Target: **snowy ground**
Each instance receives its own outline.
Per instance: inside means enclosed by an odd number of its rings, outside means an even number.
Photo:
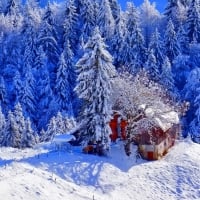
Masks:
[[[8,148],[0,148],[0,199],[3,200],[87,200],[142,200],[150,199],[163,200],[187,200],[200,199],[200,145],[191,142],[187,140],[177,142],[177,145],[170,150],[166,157],[159,161],[148,162],[140,159],[136,162],[134,154],[129,158],[125,157],[122,145],[114,145],[111,150],[109,157],[100,157],[92,155],[88,155],[82,154],[80,148],[73,148],[72,151],[63,151],[57,152],[45,145],[40,145],[33,149],[19,150]]]

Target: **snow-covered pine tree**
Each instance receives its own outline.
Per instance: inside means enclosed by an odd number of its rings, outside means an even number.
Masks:
[[[85,52],[82,58],[78,61],[77,66],[78,70],[78,82],[75,90],[80,98],[84,100],[82,113],[81,111],[80,115],[81,121],[84,125],[84,130],[81,136],[86,140],[92,139],[97,141],[99,140],[103,142],[104,144],[109,142],[109,138],[110,132],[109,122],[111,118],[112,111],[110,102],[110,94],[112,86],[112,77],[115,76],[115,69],[112,63],[112,57],[105,48],[106,48],[105,44],[101,36],[98,28],[96,28],[92,36],[87,43],[85,47]]]
[[[71,45],[73,53],[76,54],[77,49],[76,48],[79,41],[79,38],[77,38],[77,28],[78,18],[77,9],[75,5],[74,0],[68,0],[66,3],[66,5],[64,13],[64,19],[63,26],[64,32],[63,39],[65,44],[68,39]]]
[[[36,115],[35,117],[36,109],[36,95],[35,91],[36,87],[36,83],[35,79],[33,75],[33,72],[30,65],[28,65],[26,69],[25,79],[23,82],[23,86],[22,91],[19,97],[24,113],[26,117],[28,116],[32,122],[36,123]]]
[[[6,131],[5,146],[8,146],[16,148],[21,148],[22,137],[25,131],[25,119],[23,115],[22,108],[20,104],[21,103],[17,103],[15,107],[13,112],[11,111],[8,112],[8,118],[6,127]]]
[[[11,24],[12,27],[13,25],[13,28],[17,28],[21,27],[21,24],[23,20],[23,17],[22,17],[20,5],[21,5],[19,0],[8,0],[7,3],[6,7],[4,12],[5,16],[9,17],[9,20]]]
[[[94,30],[96,22],[96,18],[97,13],[95,13],[95,6],[96,2],[89,0],[81,0],[81,3],[79,3],[79,12],[78,19],[80,23],[79,24],[81,31],[80,29],[81,34],[81,38],[83,38],[83,42],[86,43],[91,35],[91,34]]]
[[[200,41],[200,5],[199,0],[191,0],[191,2],[188,10],[186,23],[187,31],[186,30],[189,40],[190,43],[195,42],[199,43]]]
[[[124,23],[122,19],[122,18],[121,14],[118,19],[115,23],[116,23],[115,28],[114,34],[113,37],[110,42],[109,49],[113,57],[113,63],[118,70],[121,66],[121,53],[124,37]]]
[[[168,0],[168,2],[164,12],[165,18],[166,16],[166,21],[172,20],[173,24],[176,24],[176,27],[174,28],[178,28],[180,24],[184,22],[186,19],[187,11],[187,7],[185,5],[184,6],[180,0]]]
[[[160,34],[157,28],[156,28],[154,33],[152,35],[151,40],[149,46],[149,50],[153,51],[155,57],[157,62],[158,68],[160,71],[162,66],[162,65],[164,61],[164,48],[163,41],[160,36]]]
[[[180,91],[183,89],[187,81],[187,79],[191,69],[190,68],[190,59],[189,61],[190,57],[187,55],[179,54],[176,58],[173,63],[173,66],[172,71],[174,75],[174,79],[176,88]]]
[[[39,47],[37,54],[37,56],[35,59],[35,65],[34,65],[37,70],[36,71],[36,78],[37,82],[36,87],[36,92],[37,96],[36,100],[37,104],[36,107],[37,113],[36,111],[37,125],[38,129],[40,130],[45,127],[50,119],[55,113],[54,114],[56,107],[55,109],[54,99],[51,88],[50,83],[49,73],[47,69],[47,59],[42,47]]]
[[[21,148],[29,148],[34,146],[37,142],[37,137],[31,126],[31,121],[29,118],[25,120],[25,131],[23,132],[21,144]]]
[[[194,102],[195,109],[195,113],[193,121],[190,124],[190,128],[191,136],[193,140],[194,141],[198,143],[200,143],[200,83],[199,83],[196,90],[197,94],[197,95]]]
[[[14,123],[14,116],[12,111],[10,109],[8,112],[6,123],[6,132],[5,130],[3,145],[9,147],[7,146],[12,146],[13,141],[12,143],[12,141],[15,134],[15,127],[16,125]]]
[[[112,37],[114,33],[115,25],[115,21],[113,17],[110,5],[109,0],[101,0],[100,3],[99,10],[97,18],[97,23],[98,25],[103,38],[105,38],[108,44],[109,42]]]
[[[115,21],[115,25],[116,24],[120,17],[121,13],[121,9],[119,4],[117,0],[109,0],[110,6],[111,12],[112,10],[112,15]]]
[[[5,82],[3,76],[0,76],[0,104],[2,108],[3,106],[3,112],[5,113],[7,109],[8,98],[7,100],[8,97],[7,96],[7,91],[5,86]]]
[[[60,127],[57,126],[56,118],[54,115],[50,120],[48,125],[47,126],[47,131],[45,133],[45,137],[44,135],[43,140],[44,142],[51,141],[55,135],[60,133]]]
[[[68,63],[66,63],[64,53],[61,54],[60,59],[58,65],[57,76],[55,86],[55,91],[56,101],[58,105],[58,110],[64,115],[74,116],[73,111],[72,105],[73,97],[73,92],[75,80],[72,79],[74,71],[73,72],[72,63],[72,58],[71,56],[73,55],[69,47],[69,43],[68,43],[66,48],[66,54]]]
[[[126,20],[126,31],[124,40],[121,52],[121,57],[122,65],[125,65],[128,69],[134,73],[138,72],[143,66],[145,61],[146,55],[146,50],[144,46],[144,39],[142,35],[141,30],[139,27],[138,20],[138,13],[133,3],[129,2],[127,3]]]
[[[36,55],[37,41],[38,38],[37,33],[40,20],[40,16],[34,16],[33,12],[38,12],[32,9],[30,6],[28,1],[27,3],[26,8],[24,15],[24,20],[21,33],[22,37],[22,43],[23,49],[22,47],[23,61],[23,69],[22,74],[24,75],[28,66],[33,64],[34,63],[34,59]],[[36,14],[40,15],[38,13]],[[36,18],[38,19],[35,19]]]
[[[187,82],[183,90],[183,95],[185,100],[190,102],[190,108],[188,112],[187,113],[187,120],[188,124],[192,122],[195,118],[195,113],[198,107],[195,102],[197,97],[199,96],[199,92],[198,90],[200,86],[200,78],[199,80],[200,74],[200,68],[196,67],[191,71],[187,77]],[[198,100],[197,102],[199,102]]]
[[[59,54],[60,54],[59,50],[58,41],[59,39],[56,26],[55,17],[50,6],[50,3],[48,3],[48,4],[43,17],[42,20],[39,35],[38,42],[38,46],[41,46],[47,58],[48,68],[50,74],[51,82],[52,87],[53,85],[56,77],[55,72],[56,74],[56,66],[58,62],[59,58]]]
[[[189,39],[186,32],[184,25],[180,24],[179,29],[178,27],[177,38],[179,44],[180,50],[183,55],[188,55],[189,53]]]
[[[145,69],[146,69],[150,79],[154,81],[154,82],[158,82],[160,79],[160,73],[157,63],[157,61],[154,55],[153,50],[150,50],[148,53],[147,60],[145,64]]]
[[[13,103],[16,104],[14,103],[19,102],[21,101],[23,88],[24,86],[22,80],[21,75],[17,70],[15,76],[13,80],[14,90],[15,99]]]
[[[5,15],[14,15],[19,12],[19,0],[8,0],[7,3],[5,10]]]
[[[58,134],[65,134],[69,133],[69,131],[75,127],[76,123],[74,119],[75,118],[67,117],[69,116],[64,116],[59,112],[58,111],[57,115],[52,117],[49,122],[47,128],[47,130],[43,138],[43,141],[48,141],[52,140],[55,135]]]
[[[160,82],[164,87],[165,88],[170,92],[174,92],[175,90],[175,88],[173,76],[170,62],[168,58],[169,57],[165,57],[164,62],[162,67],[162,71],[161,75]]]
[[[6,120],[5,116],[2,112],[2,109],[0,105],[0,146],[4,146],[5,145],[4,142],[5,144],[5,140],[6,126]]]
[[[164,37],[164,44],[165,50],[165,54],[169,59],[171,63],[172,63],[175,58],[179,55],[180,51],[179,43],[178,43],[177,39],[177,35],[174,28],[174,24],[173,24],[172,20],[168,20],[170,21],[168,22]]]

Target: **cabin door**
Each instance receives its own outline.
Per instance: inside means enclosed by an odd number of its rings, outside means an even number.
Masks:
[[[153,160],[154,158],[153,154],[154,156],[153,152],[147,152],[147,155],[149,160]]]

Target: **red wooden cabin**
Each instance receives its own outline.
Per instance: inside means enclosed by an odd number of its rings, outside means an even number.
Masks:
[[[120,139],[125,140],[126,138],[126,134],[127,120],[124,119],[120,113],[116,112],[115,111],[113,119],[110,121],[110,125],[112,132],[112,134],[110,136],[112,142],[115,142],[117,138],[122,138]]]
[[[138,143],[139,151],[141,155],[144,159],[151,160],[157,160],[159,159],[168,152],[169,148],[170,148],[174,145],[175,141],[179,136],[181,130],[180,125],[176,124],[173,125],[173,126],[166,131],[164,131],[160,128],[159,127],[155,127],[150,130],[146,131],[142,130],[141,131],[138,135]]]

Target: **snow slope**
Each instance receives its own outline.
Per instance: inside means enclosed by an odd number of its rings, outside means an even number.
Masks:
[[[55,149],[47,144],[40,145],[32,149],[18,150],[10,148],[0,148],[0,199],[3,200],[65,200],[124,200],[145,200],[149,199],[164,200],[187,200],[200,199],[200,145],[187,141],[179,141],[162,160],[150,162],[140,159],[136,161],[134,154],[129,158],[125,156],[122,145],[113,145],[109,157],[100,157],[92,155],[88,155],[82,154],[80,148],[74,147],[65,151],[55,151]]]

